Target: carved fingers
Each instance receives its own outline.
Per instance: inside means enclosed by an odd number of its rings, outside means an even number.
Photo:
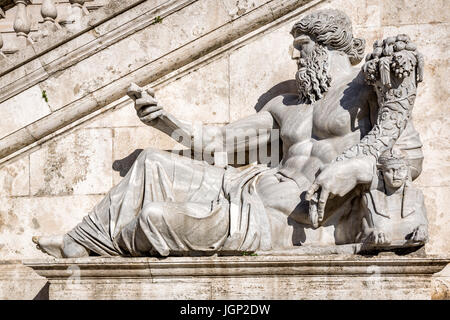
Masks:
[[[305,198],[309,203],[309,219],[313,227],[316,228],[319,226],[318,209],[318,192],[321,186],[315,183],[314,183],[307,192]]]
[[[309,214],[312,225],[316,228],[324,219],[326,205],[328,201],[336,196],[343,197],[358,185],[368,183],[372,180],[373,172],[373,167],[370,158],[353,158],[328,164],[321,169],[319,174],[307,192],[305,198],[309,203],[310,210]]]
[[[329,197],[330,193],[327,188],[317,183],[313,183],[313,184],[307,192],[305,198],[306,200],[310,202],[309,207],[309,216],[311,223],[316,229],[323,220],[325,209],[326,204]]]
[[[151,113],[146,116],[142,117],[140,117],[140,120],[145,123],[148,123],[164,115],[164,110],[161,108],[163,107],[156,107],[160,109]]]
[[[140,98],[141,98],[142,92],[142,88],[137,85],[138,84],[132,83],[131,82],[130,86],[127,91],[127,95],[134,101],[135,101]]]
[[[128,89],[127,93],[130,98],[134,100],[135,104],[135,108],[139,117],[141,121],[147,124],[151,122],[164,114],[163,106],[159,106],[157,101],[155,97],[155,93],[153,88],[149,88],[145,90],[133,83],[132,83]]]
[[[135,108],[138,113],[139,117],[145,108],[146,109],[149,107],[156,107],[158,104],[156,100],[152,97],[150,95],[144,94],[143,97],[140,98],[135,101]]]
[[[319,223],[323,221],[325,208],[327,201],[329,197],[329,191],[326,189],[322,187],[321,190],[319,199],[318,204],[318,217]]]

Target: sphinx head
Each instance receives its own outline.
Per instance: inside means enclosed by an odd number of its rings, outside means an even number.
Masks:
[[[299,51],[298,68],[296,78],[300,99],[304,103],[313,103],[321,98],[324,92],[328,91],[331,83],[329,53],[330,49],[340,51],[346,54],[351,64],[358,64],[363,58],[365,43],[363,39],[353,38],[351,21],[346,14],[338,10],[327,9],[314,12],[306,16],[294,25],[291,32],[294,38],[294,47]]]
[[[389,152],[389,151],[384,154],[378,159],[378,166],[383,174],[383,178],[386,186],[392,189],[397,189],[404,185],[409,179],[409,169],[408,165],[403,156],[400,152]]]

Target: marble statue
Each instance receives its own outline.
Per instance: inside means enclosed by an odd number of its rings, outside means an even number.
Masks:
[[[173,117],[158,103],[153,90],[131,85],[128,94],[134,101],[138,116],[142,122],[174,137],[193,151],[208,154],[246,152],[271,143],[276,136],[280,143],[281,162],[277,163],[255,163],[242,167],[215,165],[188,157],[153,149],[144,150],[121,182],[113,188],[74,229],[63,235],[33,237],[39,249],[55,257],[79,257],[91,255],[129,256],[176,255],[283,250],[313,243],[321,246],[323,235],[309,237],[331,225],[334,231],[330,234],[333,245],[369,243],[373,246],[387,247],[390,243],[406,247],[424,244],[427,237],[427,226],[422,194],[410,183],[420,175],[423,157],[421,141],[411,119],[417,83],[423,79],[423,58],[406,35],[400,35],[376,42],[362,69],[357,66],[364,58],[365,40],[353,37],[351,21],[346,14],[338,10],[320,10],[307,15],[294,25],[291,32],[294,46],[299,53],[296,80],[298,94],[283,94],[272,99],[257,113],[221,127],[207,125],[199,127]],[[402,154],[401,166],[388,184],[388,171],[392,169],[382,158],[394,149]],[[399,170],[407,171],[407,178],[397,178]],[[387,183],[380,183],[381,174]]]

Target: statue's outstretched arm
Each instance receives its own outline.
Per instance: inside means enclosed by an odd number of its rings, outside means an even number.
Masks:
[[[159,130],[165,133],[183,145],[198,152],[206,152],[210,153],[221,152],[234,153],[256,148],[261,145],[266,145],[270,142],[271,131],[275,123],[271,114],[267,111],[262,111],[224,126],[220,126],[204,125],[200,123],[192,123],[177,119],[165,111],[158,103],[152,89],[145,90],[132,83],[128,91],[128,95],[135,101],[135,107],[138,117],[142,122]]]

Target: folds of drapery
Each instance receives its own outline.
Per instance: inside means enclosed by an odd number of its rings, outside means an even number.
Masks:
[[[173,253],[199,251],[205,252],[266,250],[270,249],[270,225],[261,201],[257,194],[255,186],[259,176],[270,169],[265,166],[252,166],[244,170],[240,170],[230,167],[225,170],[197,161],[167,153],[145,151],[138,158],[124,179],[108,193],[105,197],[68,235],[83,246],[100,255],[120,255],[143,256],[158,254],[165,256]]]

